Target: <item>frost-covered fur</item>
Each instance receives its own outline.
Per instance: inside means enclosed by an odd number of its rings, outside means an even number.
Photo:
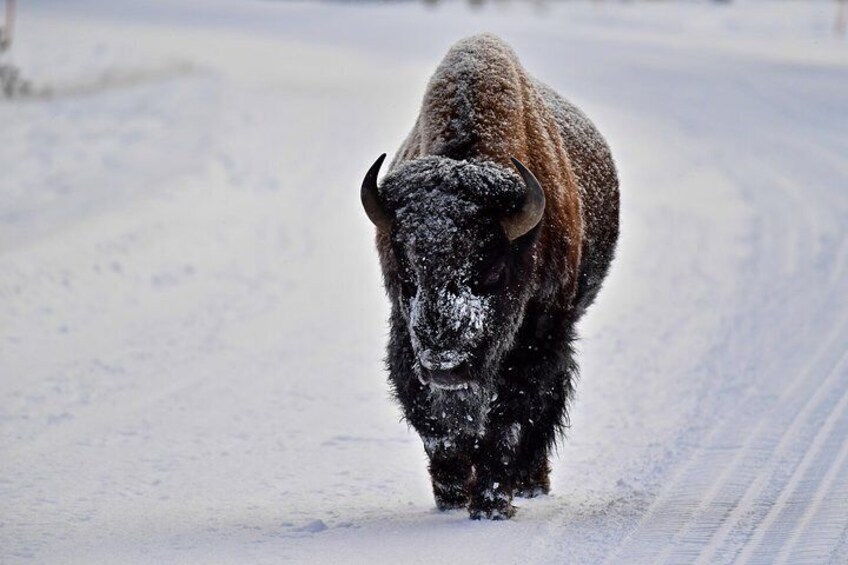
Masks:
[[[565,424],[576,371],[572,346],[575,324],[595,297],[612,258],[618,232],[618,183],[609,148],[586,116],[524,71],[511,49],[496,36],[485,34],[460,41],[450,50],[429,83],[417,123],[396,156],[379,190],[379,200],[391,219],[391,229],[378,232],[377,242],[386,288],[392,304],[387,362],[394,391],[408,421],[423,436],[438,508],[468,507],[471,517],[507,518],[513,515],[513,495],[533,496],[549,491],[548,451]],[[500,220],[521,207],[527,187],[510,162],[510,156],[519,159],[535,174],[544,189],[547,204],[543,218],[533,230],[512,242],[506,238]],[[467,378],[455,386],[438,386],[426,378],[430,371],[462,367]]]

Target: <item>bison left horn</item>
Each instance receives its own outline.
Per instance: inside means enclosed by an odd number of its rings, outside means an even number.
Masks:
[[[507,237],[511,241],[523,236],[535,227],[541,220],[545,209],[546,201],[544,192],[536,177],[519,161],[513,157],[512,161],[524,181],[526,188],[524,202],[520,209],[502,219],[501,223]]]
[[[362,204],[367,215],[373,224],[381,231],[388,231],[391,225],[391,219],[383,208],[379,198],[377,183],[377,178],[382,164],[386,156],[384,152],[375,162],[370,168],[364,178],[361,189],[361,198]]]

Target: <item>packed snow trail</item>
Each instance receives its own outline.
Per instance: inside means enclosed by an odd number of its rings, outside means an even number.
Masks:
[[[848,45],[831,36],[833,5],[829,2],[714,5],[573,4],[538,7],[301,4],[253,1],[141,3],[79,1],[20,5],[13,61],[44,97],[0,105],[0,559],[4,563],[356,563],[439,562],[552,563],[844,563],[848,557],[848,284]],[[511,43],[527,69],[579,105],[607,136],[622,175],[622,239],[608,282],[581,327],[581,374],[571,427],[554,463],[553,496],[522,502],[516,519],[507,523],[471,523],[463,512],[435,512],[420,444],[388,397],[382,366],[386,313],[369,223],[358,202],[358,183],[373,158],[398,146],[411,125],[429,75],[452,42],[487,29]]]

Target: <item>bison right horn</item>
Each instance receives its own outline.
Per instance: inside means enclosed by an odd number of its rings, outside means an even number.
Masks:
[[[524,235],[534,228],[541,220],[545,209],[546,201],[544,191],[536,178],[520,161],[513,157],[512,161],[524,181],[526,189],[524,202],[520,209],[502,219],[501,223],[508,239],[512,241]]]
[[[373,224],[377,227],[379,231],[389,231],[391,224],[391,219],[383,208],[379,198],[377,183],[377,178],[382,164],[386,156],[384,152],[375,162],[368,171],[363,181],[361,188],[361,198],[362,204],[367,215]]]

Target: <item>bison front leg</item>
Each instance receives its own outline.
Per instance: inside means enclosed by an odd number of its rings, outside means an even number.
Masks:
[[[486,518],[496,520],[508,519],[514,516],[516,509],[512,504],[517,470],[516,466],[515,447],[511,440],[510,431],[499,430],[489,434],[488,441],[481,441],[475,450],[475,480],[470,491],[469,504],[469,514],[472,519]]]
[[[466,507],[468,503],[469,491],[469,485],[472,479],[472,463],[469,455],[455,439],[449,438],[436,438],[422,437],[426,452],[430,460],[429,469],[434,496],[437,508],[442,511]]]
[[[525,498],[531,498],[550,493],[550,474],[549,451],[555,440],[559,423],[565,419],[565,400],[571,392],[565,384],[553,387],[555,393],[537,396],[535,405],[536,409],[525,418],[525,425],[514,424],[514,439],[517,443],[515,496]]]
[[[471,518],[508,519],[514,515],[516,509],[512,505],[513,497],[530,498],[549,493],[550,489],[548,450],[548,435],[535,429],[525,432],[520,424],[514,423],[500,430],[484,450],[482,444],[478,450],[480,454],[475,462],[476,480],[471,490],[469,509]]]
[[[515,496],[523,498],[532,498],[550,493],[550,468],[547,445],[542,446],[536,446],[518,460],[517,479],[515,486]]]
[[[493,472],[490,468],[482,467],[472,489],[468,506],[470,518],[476,520],[484,518],[495,520],[502,520],[512,518],[516,510],[512,504],[513,496],[513,489],[512,482],[504,472]]]

